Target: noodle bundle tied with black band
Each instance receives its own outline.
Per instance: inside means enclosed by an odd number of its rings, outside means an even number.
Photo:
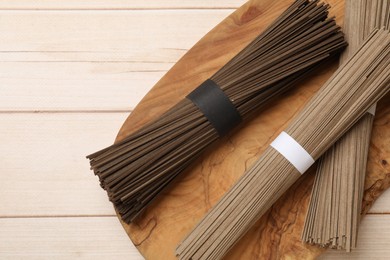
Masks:
[[[120,142],[88,156],[93,171],[99,177],[101,185],[107,192],[109,197],[124,221],[128,223],[134,220],[156,197],[166,187],[210,145],[228,132],[240,122],[247,119],[282,93],[304,78],[315,65],[347,46],[343,35],[333,18],[328,18],[329,6],[316,0],[297,0],[289,7],[263,32],[201,86],[154,121],[149,123]]]

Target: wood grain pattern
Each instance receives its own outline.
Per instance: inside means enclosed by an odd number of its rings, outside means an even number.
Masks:
[[[1,11],[0,36],[0,111],[58,111],[81,110],[85,111],[132,110],[145,94],[174,64],[200,38],[233,10],[181,10],[103,11],[87,12],[70,10],[72,11]],[[130,26],[136,23],[140,26]]]
[[[356,250],[350,253],[342,252],[334,250],[330,250],[325,253],[318,258],[318,260],[353,260],[382,259],[384,260],[389,258],[388,254],[384,253],[384,249],[388,248],[390,239],[389,238],[390,234],[390,230],[387,226],[389,221],[389,215],[376,215],[375,217],[371,215],[366,215],[362,220],[361,225],[359,229],[358,241]]]
[[[112,9],[117,10],[140,9],[192,9],[196,8],[205,9],[209,8],[212,9],[216,8],[220,9],[227,8],[236,8],[245,3],[245,0],[225,0],[221,1],[209,0],[183,0],[179,1],[175,0],[151,0],[147,1],[139,0],[123,0],[119,1],[101,0],[90,0],[86,1],[72,0],[65,1],[53,0],[36,0],[32,1],[28,0],[20,0],[16,1],[10,0],[2,0],[0,3],[0,9],[9,10],[85,10],[103,10]]]
[[[61,260],[78,259],[89,259],[104,260],[108,259],[121,260],[140,260],[144,259],[136,250],[133,246],[114,215],[111,217],[89,217],[77,218],[73,217],[41,218],[22,218],[0,219],[0,258],[3,260],[28,260],[57,259]],[[326,252],[320,259],[322,260],[369,259],[387,259],[388,253],[386,250],[390,236],[389,215],[368,215],[363,219],[359,235],[358,249],[351,254],[347,254],[335,251]]]
[[[95,259],[99,260],[110,259],[123,260],[127,259],[136,260],[144,259],[134,250],[128,250],[132,245],[121,228],[115,216],[112,217],[93,217],[77,218],[73,217],[43,218],[0,218],[0,258],[3,260],[14,260],[12,259],[25,260],[60,259],[60,260],[75,259]]]
[[[0,10],[1,19],[0,28],[0,58],[0,62],[21,61],[57,61],[61,62],[78,61],[104,61],[141,63],[173,63],[198,41],[199,37],[203,36],[225,17],[230,14],[232,10],[217,9],[211,10],[143,10],[87,12],[74,10],[49,12],[44,11],[38,12],[12,10],[8,11]],[[133,24],[138,26],[128,26]]]
[[[390,202],[389,204],[390,198],[390,189],[386,189],[388,190],[384,190],[382,194],[375,200],[375,202],[370,208],[367,214],[372,214],[370,213],[377,214],[390,214]]]
[[[27,62],[20,62],[0,63],[0,111],[4,112],[19,111],[99,111],[131,111],[147,92],[164,74],[165,70],[159,71],[157,63],[149,72],[147,68],[142,71],[134,71],[132,65],[128,63],[98,62],[72,62],[68,63],[54,62]],[[142,65],[137,68],[142,70]]]
[[[106,0],[70,1],[44,0],[5,0],[0,2],[1,17],[0,68],[0,229],[0,259],[141,259],[115,218],[101,217],[115,214],[112,207],[89,170],[85,155],[112,142],[112,137],[129,112],[152,85],[202,36],[235,8],[242,4],[245,0],[156,0],[144,1],[132,0],[116,1]],[[350,255],[350,259],[387,259],[389,254],[389,216],[374,213],[390,213],[390,189],[370,209],[369,217],[364,218],[360,233],[358,250]],[[236,144],[242,152],[247,152],[246,146],[253,140],[267,140],[271,128],[262,132],[263,126],[259,125],[258,138],[244,139],[242,144]],[[219,165],[214,156],[203,175],[194,185],[207,184],[206,177],[214,174],[213,165]],[[260,154],[263,143],[254,143],[247,166]],[[344,259],[349,256],[335,252],[325,255],[323,259]],[[379,152],[385,170],[389,173],[387,152]],[[212,204],[225,191],[213,191],[209,195]],[[374,181],[371,191],[386,186],[386,181]],[[203,206],[194,218],[198,220],[211,203]],[[243,174],[244,167],[238,165],[234,171],[237,176]],[[256,124],[266,124],[269,119],[264,118]],[[233,181],[228,181],[222,189],[226,190]],[[206,201],[205,193],[199,193],[202,200]],[[188,218],[188,214],[177,218],[181,220]],[[231,150],[221,150],[226,156]]]
[[[128,114],[127,112],[115,113],[87,113],[74,112],[70,113],[0,113],[0,127],[1,137],[0,156],[1,160],[0,169],[0,217],[28,217],[89,216],[116,215],[111,204],[110,204],[104,191],[96,184],[97,180],[90,172],[85,158],[85,154],[110,144],[112,140],[113,135],[121,125]],[[370,210],[370,214],[381,213],[390,213],[389,201],[390,195],[389,189],[374,205]],[[53,159],[56,155],[52,151],[62,155],[60,161]],[[65,141],[58,142],[58,137]],[[24,147],[18,150],[14,147]]]
[[[302,83],[296,90],[291,91],[256,118],[225,138],[202,156],[160,199],[150,207],[139,221],[131,225],[123,225],[129,235],[142,254],[148,259],[174,259],[174,248],[184,236],[263,151],[270,142],[286,125],[320,87],[337,67],[334,63]],[[221,23],[192,48],[158,83],[141,102],[126,121],[118,135],[119,140],[161,114],[204,80],[210,76],[243,47],[285,8],[293,1],[275,1],[263,0],[261,1],[250,1]],[[226,259],[312,259],[323,251],[318,248],[305,245],[300,242],[300,236],[313,178],[314,167],[290,189],[251,230],[230,253]],[[380,104],[375,125],[366,187],[368,191],[365,200],[367,209],[379,194],[389,186],[388,180],[389,168],[382,163],[390,158],[389,143],[389,94]],[[328,0],[338,21],[342,21],[344,3],[340,0]]]
[[[114,215],[115,213],[104,193],[96,183],[96,177],[90,174],[85,155],[112,142],[112,135],[125,119],[127,113],[61,113],[53,113],[47,114],[43,113],[0,113],[0,129],[1,135],[0,156],[1,160],[0,167],[0,217],[46,216],[71,216]]]

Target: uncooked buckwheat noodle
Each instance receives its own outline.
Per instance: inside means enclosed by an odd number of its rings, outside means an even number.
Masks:
[[[293,138],[315,161],[351,127],[363,116],[370,106],[376,102],[389,91],[388,85],[390,81],[390,33],[384,29],[374,31],[360,49],[342,66],[334,74],[305,107],[284,132]],[[270,146],[257,161],[221,199],[177,248],[176,252],[180,259],[221,259],[228,251],[273,204],[302,174],[276,149]],[[290,143],[283,148],[291,148]]]
[[[320,160],[315,179],[308,211],[302,236],[303,241],[325,247],[329,247],[346,250],[348,252],[356,246],[364,186],[371,131],[374,118],[373,113],[366,113],[337,143],[328,150]],[[346,0],[344,30],[349,46],[342,56],[341,63],[343,63],[360,47],[364,40],[374,28],[389,27],[390,19],[390,0]]]
[[[301,80],[313,66],[346,46],[343,35],[333,18],[327,18],[329,6],[314,0],[297,0],[259,36],[206,82],[210,90],[220,98],[216,102],[224,102],[225,108],[232,112],[234,122],[228,122],[229,128],[246,119],[265,106],[273,99]],[[221,113],[215,117],[212,113],[206,119],[206,113],[188,96],[157,119],[129,136],[120,142],[89,156],[91,167],[124,221],[128,223],[134,220],[172,180],[200,155],[208,146],[230,129],[218,128],[213,125],[223,122],[228,114]],[[219,108],[206,108],[215,102],[201,102],[210,113]],[[201,99],[208,99],[213,95],[204,95]]]

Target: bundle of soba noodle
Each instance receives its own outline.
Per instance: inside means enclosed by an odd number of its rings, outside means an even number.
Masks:
[[[297,0],[263,32],[221,69],[186,97],[156,120],[130,135],[122,141],[88,156],[93,171],[99,177],[101,185],[107,192],[110,199],[125,222],[132,222],[154,199],[166,187],[212,143],[265,106],[272,100],[301,80],[312,67],[346,46],[343,35],[333,18],[327,18],[329,6],[314,0]]]
[[[389,91],[390,77],[390,33],[384,29],[374,31],[358,51],[347,61],[334,74],[305,107],[285,131],[280,134],[265,151],[261,157],[254,164],[208,213],[188,236],[177,246],[176,252],[180,259],[221,259],[228,251],[272,205],[317,159],[366,113],[369,108]]]
[[[371,132],[375,114],[375,104],[337,143],[328,150],[320,160],[315,179],[308,211],[302,236],[303,241],[325,247],[329,246],[337,249],[344,249],[349,252],[356,246],[363,194]],[[390,0],[346,0],[344,30],[349,46],[342,56],[341,65],[362,45],[364,40],[374,28],[389,28],[390,22]]]

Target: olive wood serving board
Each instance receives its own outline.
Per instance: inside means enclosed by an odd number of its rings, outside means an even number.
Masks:
[[[270,143],[288,124],[337,68],[338,61],[334,60],[325,64],[306,80],[279,98],[250,121],[243,124],[230,134],[213,145],[166,190],[144,213],[136,222],[130,225],[122,223],[125,230],[137,248],[146,259],[175,259],[175,247],[218,200],[256,160]],[[219,69],[253,39],[284,10],[291,4],[294,0],[251,0],[235,11],[199,41],[152,89],[139,104],[124,123],[117,137],[118,141],[160,115],[176,103]],[[315,172],[315,165],[306,173],[297,182],[251,229],[227,255],[225,259],[312,259],[322,253],[323,249],[301,243],[300,239]],[[390,94],[379,103],[373,130],[363,204],[363,213],[366,213],[377,197],[390,186]],[[326,0],[331,6],[331,15],[335,15],[339,26],[343,23],[344,0]]]

